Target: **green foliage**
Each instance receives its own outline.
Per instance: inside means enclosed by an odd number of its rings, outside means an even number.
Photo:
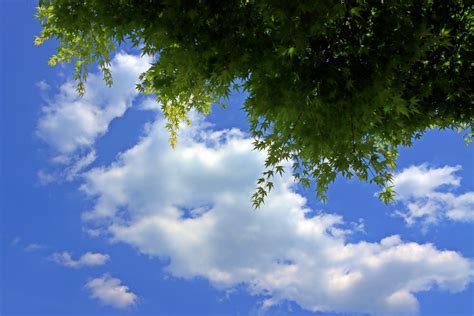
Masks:
[[[466,131],[468,142],[472,139],[474,108],[472,99],[473,33],[474,22],[473,7],[470,1],[419,0],[413,1],[376,0],[306,1],[272,0],[249,1],[119,0],[40,0],[37,16],[43,27],[42,33],[34,42],[38,45],[51,38],[59,40],[58,53],[50,58],[50,64],[75,61],[79,93],[83,93],[88,65],[98,63],[108,84],[112,79],[107,65],[117,45],[129,40],[145,54],[156,56],[155,60],[141,77],[140,92],[156,95],[168,120],[172,146],[176,145],[176,130],[191,108],[207,115],[212,103],[219,104],[236,88],[244,89],[249,95],[244,105],[255,141],[255,149],[267,151],[266,170],[258,181],[253,201],[255,207],[260,206],[273,186],[272,177],[283,172],[282,162],[293,161],[292,172],[297,181],[306,186],[316,179],[316,194],[324,200],[328,185],[340,174],[348,178],[355,177],[383,187],[379,197],[386,202],[392,200],[394,192],[390,184],[399,146],[409,146],[429,128],[459,128]]]

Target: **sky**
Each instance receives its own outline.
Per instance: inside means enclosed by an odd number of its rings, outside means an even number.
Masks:
[[[135,50],[123,47],[114,56],[111,67],[115,84],[110,88],[104,84],[97,69],[92,69],[82,98],[76,95],[70,66],[49,67],[46,62],[56,47],[53,41],[36,48],[32,41],[41,29],[34,16],[36,1],[1,0],[1,29],[0,206],[1,215],[0,292],[0,315],[474,315],[474,151],[456,131],[429,131],[410,148],[401,148],[394,183],[397,192],[396,201],[387,206],[376,198],[377,187],[354,180],[338,178],[328,191],[328,203],[322,204],[316,198],[313,190],[299,188],[288,173],[274,179],[275,187],[264,205],[258,211],[251,208],[250,198],[262,169],[266,153],[253,151],[244,114],[241,110],[245,95],[237,92],[230,97],[228,109],[214,108],[208,118],[191,113],[192,127],[181,127],[177,149],[171,150],[159,105],[134,89],[139,74],[146,70],[152,58],[139,56]]]

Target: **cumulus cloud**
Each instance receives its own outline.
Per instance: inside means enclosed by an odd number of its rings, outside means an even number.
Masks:
[[[84,220],[105,232],[114,241],[130,244],[144,254],[169,259],[167,272],[174,276],[184,278],[203,277],[220,289],[229,289],[243,283],[250,293],[265,297],[262,306],[266,308],[285,300],[294,301],[304,309],[315,311],[355,312],[398,315],[417,313],[418,304],[415,294],[435,287],[452,292],[462,291],[471,281],[473,276],[473,262],[454,251],[436,249],[434,245],[402,241],[398,235],[388,236],[378,242],[347,242],[346,237],[351,227],[339,215],[320,213],[315,215],[307,208],[305,198],[293,190],[293,180],[288,174],[274,179],[275,186],[266,203],[259,210],[253,210],[249,200],[264,164],[264,153],[252,150],[251,140],[238,130],[213,131],[196,117],[193,126],[182,128],[178,146],[174,151],[169,147],[162,118],[152,125],[138,144],[122,154],[110,166],[92,169],[85,174],[82,190],[96,201],[94,207],[82,215]],[[432,185],[418,190],[422,194],[437,187]],[[107,283],[102,279],[96,279],[99,284]],[[456,183],[457,179],[451,178],[450,183]]]
[[[422,224],[425,230],[431,225],[438,224],[441,220],[446,219],[453,221],[466,222],[470,222],[474,221],[474,191],[456,194],[451,191],[460,187],[461,179],[456,173],[461,170],[461,166],[447,166],[436,168],[429,167],[426,163],[421,165],[408,167],[394,176],[394,184],[396,193],[396,200],[404,206],[405,210],[398,210],[394,214],[403,218],[409,226],[419,222]]]
[[[86,253],[76,260],[74,260],[69,252],[65,251],[60,253],[54,253],[48,258],[51,260],[61,265],[72,268],[79,268],[87,266],[100,266],[105,264],[110,258],[110,256],[106,254],[86,252]]]
[[[132,306],[136,304],[138,299],[137,295],[129,290],[128,286],[122,285],[122,281],[120,279],[114,278],[107,274],[104,274],[103,276],[89,280],[84,287],[89,290],[91,298],[97,299],[98,300],[105,305],[108,305],[120,309],[126,308]]]
[[[61,85],[57,94],[45,100],[46,105],[42,107],[42,114],[38,123],[36,133],[42,140],[48,144],[54,153],[52,162],[58,165],[68,166],[65,171],[58,175],[51,175],[43,171],[39,175],[41,183],[48,183],[59,177],[69,180],[73,179],[76,174],[95,160],[95,153],[91,148],[98,137],[107,132],[109,125],[113,119],[121,117],[132,104],[138,93],[135,87],[141,73],[147,70],[151,61],[150,57],[141,57],[120,53],[113,58],[110,68],[113,75],[114,84],[110,87],[106,86],[100,73],[90,73],[86,85],[86,94],[80,98],[75,89],[75,82],[70,80]]]

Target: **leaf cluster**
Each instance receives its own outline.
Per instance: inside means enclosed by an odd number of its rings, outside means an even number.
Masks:
[[[255,207],[260,206],[273,186],[272,177],[283,172],[282,163],[291,160],[293,177],[306,187],[316,179],[316,193],[323,201],[328,186],[339,174],[378,184],[382,189],[379,198],[388,203],[394,195],[390,182],[399,146],[409,146],[429,128],[459,128],[467,131],[467,142],[472,139],[473,116],[472,85],[474,16],[472,3],[468,1],[417,0],[413,1],[377,0],[331,0],[309,1],[267,0],[190,1],[182,0],[44,0],[39,3],[37,16],[44,28],[34,43],[39,44],[52,37],[59,40],[58,52],[50,58],[50,64],[75,61],[79,93],[83,93],[88,65],[98,63],[108,84],[112,79],[109,70],[110,56],[121,42],[129,41],[143,53],[157,57],[141,77],[140,92],[155,95],[167,117],[172,146],[176,145],[176,133],[180,122],[188,120],[186,115],[192,108],[207,115],[213,103],[222,105],[233,89],[244,89],[249,95],[244,105],[255,141],[255,149],[268,151],[266,170],[258,181],[253,201]]]

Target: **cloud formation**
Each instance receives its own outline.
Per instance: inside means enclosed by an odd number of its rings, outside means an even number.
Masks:
[[[138,296],[129,290],[128,286],[122,285],[122,281],[120,279],[114,278],[107,274],[104,274],[103,276],[89,280],[84,287],[89,290],[91,298],[99,300],[102,304],[110,306],[115,308],[122,309],[135,305],[138,300]]]
[[[135,85],[138,75],[148,67],[149,59],[119,53],[113,60],[114,87],[107,88],[98,74],[91,74],[86,87],[88,93],[82,98],[77,97],[72,80],[62,85],[58,94],[48,101],[38,124],[37,134],[56,152],[53,162],[64,167],[63,177],[70,179],[81,173],[85,181],[81,189],[95,201],[94,206],[83,214],[84,221],[92,226],[84,229],[96,236],[108,236],[112,241],[128,243],[146,255],[169,259],[167,273],[180,278],[204,277],[219,289],[228,289],[243,283],[251,294],[263,297],[262,306],[266,308],[285,300],[293,301],[308,310],[400,315],[417,313],[418,303],[415,294],[435,287],[452,292],[462,291],[473,279],[473,262],[457,252],[437,249],[434,245],[403,241],[398,235],[388,236],[377,242],[347,242],[346,236],[363,228],[361,224],[347,223],[339,215],[320,213],[316,215],[307,207],[305,198],[294,190],[292,178],[288,175],[274,179],[275,186],[264,206],[254,211],[249,202],[264,164],[264,153],[253,151],[251,140],[237,129],[214,131],[198,117],[194,117],[194,127],[182,127],[177,150],[170,149],[162,118],[147,127],[145,135],[137,145],[118,156],[111,165],[82,172],[97,158],[93,146],[97,138],[105,134],[111,121],[123,115],[136,96]],[[436,223],[443,216],[453,220],[472,221],[472,192],[457,195],[439,189],[460,187],[460,178],[455,175],[460,167],[429,168],[423,165],[404,170],[395,177],[398,199],[409,211],[398,213],[408,222]],[[120,280],[107,274],[89,281],[85,286],[94,298],[107,305],[122,308],[136,304],[138,299]],[[75,261],[67,251],[52,255],[54,261],[73,268],[108,261],[105,254],[85,254]],[[157,110],[159,106],[148,98],[141,105],[142,109]],[[55,176],[44,172],[39,174],[43,182],[54,181]]]
[[[42,250],[46,248],[47,248],[47,246],[43,244],[35,243],[30,243],[23,249],[27,252],[34,252]]]
[[[474,192],[472,191],[458,194],[451,192],[460,187],[461,179],[456,173],[461,170],[461,166],[447,166],[436,168],[432,168],[425,164],[417,166],[412,166],[403,170],[395,175],[394,180],[394,184],[396,193],[396,200],[400,202],[404,207],[404,211],[398,210],[394,214],[403,218],[408,225],[413,225],[416,223],[421,223],[425,230],[431,225],[437,224],[444,219],[461,222],[474,222]]]
[[[36,83],[36,87],[41,91],[44,91],[50,89],[50,85],[44,80],[42,80]]]
[[[140,57],[119,52],[113,59],[110,67],[113,77],[114,83],[111,87],[107,87],[102,78],[100,73],[92,73],[88,76],[85,95],[81,97],[77,95],[75,82],[70,80],[61,85],[58,92],[50,98],[45,99],[46,105],[42,107],[42,114],[38,122],[36,133],[54,152],[52,162],[58,165],[69,166],[58,176],[70,180],[84,168],[94,161],[96,157],[92,147],[96,140],[98,138],[107,132],[109,125],[113,119],[123,116],[125,112],[132,104],[138,93],[135,87],[138,82],[138,78],[141,73],[147,70],[151,61],[150,57]],[[43,171],[38,174],[41,182],[46,183],[53,181],[58,177]]]
[[[267,307],[285,300],[293,301],[308,310],[402,315],[417,313],[418,303],[415,294],[435,287],[452,292],[462,291],[471,281],[473,276],[473,263],[457,252],[437,249],[434,245],[402,241],[398,235],[388,236],[378,242],[347,243],[348,226],[339,215],[321,213],[314,216],[307,207],[305,198],[293,190],[293,180],[288,174],[274,179],[275,186],[266,203],[259,210],[253,210],[249,198],[253,192],[256,180],[262,171],[265,157],[263,153],[252,150],[251,140],[238,130],[213,131],[196,117],[193,127],[182,128],[177,149],[172,150],[167,141],[163,120],[159,118],[137,145],[120,155],[114,163],[107,167],[93,169],[86,173],[82,190],[96,201],[94,207],[82,215],[85,221],[101,228],[112,240],[132,245],[145,254],[170,260],[166,271],[174,276],[184,278],[203,277],[218,288],[227,289],[244,283],[250,293],[264,297],[263,306]],[[432,185],[418,190],[423,194],[437,187]]]
[[[69,252],[65,251],[60,253],[54,253],[48,258],[51,260],[61,265],[72,268],[79,268],[87,266],[100,266],[105,264],[110,258],[110,256],[106,254],[96,253],[87,252],[78,259],[74,260]]]

